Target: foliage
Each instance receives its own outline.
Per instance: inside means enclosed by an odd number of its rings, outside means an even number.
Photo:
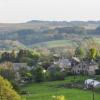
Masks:
[[[50,72],[50,80],[64,80],[65,78],[65,76],[63,72],[53,72],[55,73]]]
[[[78,47],[77,49],[76,47],[75,54],[76,56],[81,58],[84,57],[85,52],[83,48]]]
[[[19,50],[18,54],[17,55],[17,61],[22,62],[24,62],[28,64],[29,66],[36,65],[40,57],[40,53],[37,52],[33,50],[29,51],[31,50],[21,50],[23,49]]]
[[[22,62],[23,63],[27,63],[27,65],[32,66],[33,64],[33,60],[31,58],[27,57],[23,57],[19,58],[19,60],[20,64]]]
[[[39,66],[35,68],[34,73],[34,78],[35,82],[42,82],[44,79],[44,75],[43,71],[44,69],[40,66]]]
[[[15,91],[14,89],[13,91],[13,88],[11,84],[8,82],[10,81],[8,81],[2,77],[0,75],[0,100],[21,100],[21,98]]]
[[[93,60],[95,59],[97,55],[97,51],[96,48],[91,48],[89,51],[89,57],[92,61]]]
[[[32,77],[32,75],[29,71],[28,73],[26,73],[27,78],[28,77]]]
[[[15,80],[15,72],[9,69],[0,68],[0,75],[12,82],[13,81]]]
[[[36,62],[40,57],[40,53],[34,50],[30,52],[30,57],[34,59]]]
[[[55,66],[53,67],[48,69],[49,74],[50,76],[49,75],[51,81],[52,80],[64,80],[65,76],[65,73],[62,71],[60,70],[62,69],[57,66]]]
[[[100,75],[100,69],[97,69],[96,71],[95,69],[96,75]]]
[[[53,55],[50,53],[47,54],[47,52],[44,52],[44,54],[42,53],[40,58],[41,66],[46,69],[49,67],[50,67],[50,66],[52,63],[54,59]]]
[[[53,100],[65,100],[65,98],[62,94],[61,96],[52,96]]]
[[[15,72],[13,69],[12,64],[11,62],[3,62],[5,63],[1,63],[0,66],[0,75],[7,79],[11,82],[15,80],[16,73]]]

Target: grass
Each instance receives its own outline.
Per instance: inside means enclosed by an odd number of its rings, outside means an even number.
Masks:
[[[38,43],[32,46],[38,46],[38,47],[42,46],[51,47],[66,47],[64,46],[72,47],[76,47],[77,45],[78,44],[74,41],[70,40],[53,40],[55,41],[51,41]]]
[[[94,40],[97,42],[95,43],[99,43],[100,45],[100,38],[96,38],[98,37],[94,38]]]
[[[39,83],[27,84],[27,85],[23,87],[23,89],[29,91],[30,93],[29,95],[23,96],[27,99],[25,100],[52,100],[52,96],[57,95],[64,95],[66,99],[67,100],[92,100],[92,92],[90,91],[77,89],[73,88],[71,89],[69,88],[59,87],[59,85],[64,84],[70,82],[74,80],[74,77],[67,77],[69,78],[65,78],[67,79],[63,81],[57,81],[49,82]],[[78,75],[75,80],[76,82],[81,81],[81,83],[83,79],[81,78],[83,77],[78,77]],[[100,99],[100,95],[96,93],[95,94],[95,100],[99,100]],[[85,80],[87,77],[84,77]]]
[[[76,43],[71,40],[58,40],[54,41],[48,42],[48,47],[52,47],[53,45],[53,47],[64,46],[76,46]]]

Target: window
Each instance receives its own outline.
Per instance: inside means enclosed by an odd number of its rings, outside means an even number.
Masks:
[[[80,72],[80,70],[77,71]]]
[[[84,67],[85,69],[85,64]]]

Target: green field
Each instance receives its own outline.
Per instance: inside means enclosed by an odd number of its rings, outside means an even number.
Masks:
[[[35,44],[32,46],[30,47],[42,47],[40,46],[45,47],[51,47],[49,48],[56,47],[66,47],[64,46],[68,47],[72,47],[70,48],[75,47],[77,46],[77,42],[76,41],[68,40],[55,40],[53,41],[43,42]]]
[[[62,81],[47,82],[41,83],[37,83],[29,84],[23,87],[23,89],[29,91],[30,94],[23,97],[27,98],[25,99],[28,100],[52,100],[52,96],[63,95],[65,96],[66,100],[92,100],[92,93],[91,91],[83,90],[72,88],[73,89],[61,87],[60,85],[66,83],[71,82],[69,81],[73,81],[73,80],[72,76],[71,78],[66,78],[66,80]],[[99,100],[100,98],[100,94],[95,93],[95,100]],[[80,78],[79,80],[78,77],[76,81],[80,81]]]
[[[99,43],[100,45],[100,38],[95,38],[93,39],[97,42],[95,43]]]

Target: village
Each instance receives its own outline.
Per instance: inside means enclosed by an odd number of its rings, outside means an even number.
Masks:
[[[50,58],[49,56],[44,58],[40,57],[40,54],[37,52],[31,52],[27,50],[21,50],[18,52],[17,50],[17,54],[15,51],[9,52],[11,53],[7,52],[3,52],[1,56],[1,58],[0,69],[4,69],[2,70],[8,69],[12,70],[12,71],[17,74],[15,74],[16,78],[16,80],[25,81],[23,80],[28,78],[27,76],[27,72],[28,74],[29,72],[31,77],[32,72],[36,67],[37,66],[42,66],[45,74],[46,72],[50,71],[53,72],[58,69],[59,71],[60,72],[66,74],[63,76],[70,75],[91,75],[89,76],[95,75],[100,73],[100,69],[98,61],[99,61],[99,58],[95,59],[97,60],[82,59],[79,57],[73,56],[69,58],[61,56],[61,57],[56,54],[52,54],[54,55]],[[5,72],[1,71],[1,75],[3,73],[5,75],[6,75]],[[26,75],[21,75],[22,73],[26,74]],[[81,50],[79,53],[82,52]]]
[[[30,84],[41,83],[50,82],[52,83],[56,81],[58,82],[61,81],[61,82],[63,81],[65,82],[59,85],[58,86],[71,89],[71,88],[75,89],[74,88],[80,89],[84,91],[84,90],[96,92],[100,87],[100,77],[99,79],[100,71],[99,59],[98,51],[94,48],[89,49],[87,55],[84,55],[84,53],[83,49],[78,47],[74,52],[76,53],[72,56],[67,56],[68,54],[66,56],[66,52],[60,55],[54,52],[60,49],[52,50],[45,49],[41,50],[37,49],[29,50],[22,49],[18,51],[15,51],[13,50],[9,52],[5,51],[0,53],[1,57],[0,58],[0,75],[4,77],[6,79],[10,81],[18,92],[20,94],[23,96],[24,95],[29,95],[32,93],[27,90],[23,90],[22,87],[27,85]],[[63,51],[62,49],[61,52]]]

